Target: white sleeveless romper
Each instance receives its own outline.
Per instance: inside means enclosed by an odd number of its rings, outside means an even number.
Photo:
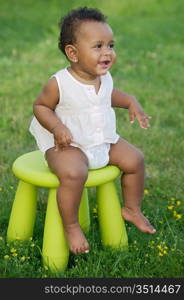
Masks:
[[[56,78],[59,90],[60,98],[55,110],[57,116],[71,132],[73,137],[73,141],[70,145],[80,148],[87,156],[90,169],[100,168],[108,164],[109,160],[109,156],[110,144],[118,142],[119,136],[116,132],[116,124],[115,113],[111,105],[111,97],[113,86],[113,82],[109,72],[105,75],[101,76],[101,85],[97,94],[93,85],[87,85],[80,82],[72,76],[66,68],[59,71],[52,77]],[[33,117],[29,129],[31,133],[35,138],[39,149],[43,152],[47,151],[50,148],[54,147],[54,138],[52,133],[51,133],[41,125],[35,117]]]

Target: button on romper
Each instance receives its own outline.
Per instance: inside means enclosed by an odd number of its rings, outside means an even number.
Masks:
[[[55,110],[56,115],[71,132],[73,139],[72,146],[80,148],[87,156],[90,169],[100,168],[108,164],[109,160],[109,156],[110,144],[118,142],[119,136],[116,132],[116,124],[115,113],[111,105],[111,97],[113,86],[112,78],[109,72],[102,76],[101,77],[101,85],[97,94],[93,85],[87,85],[80,82],[72,76],[66,68],[59,71],[52,76],[56,78],[59,90],[60,98]],[[51,133],[41,125],[34,116],[29,127],[31,133],[35,138],[39,149],[43,152],[45,152],[50,148],[54,147],[54,138],[52,133]]]

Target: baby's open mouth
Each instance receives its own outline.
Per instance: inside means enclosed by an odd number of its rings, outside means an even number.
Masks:
[[[110,65],[110,60],[105,60],[98,63],[103,67],[108,67],[109,63]]]

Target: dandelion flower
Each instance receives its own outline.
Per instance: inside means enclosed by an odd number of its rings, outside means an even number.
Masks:
[[[15,248],[11,248],[10,251],[11,253],[15,253],[17,250]]]
[[[176,201],[176,205],[178,206],[181,205],[181,201]]]
[[[158,253],[159,256],[163,256],[163,253],[161,252]]]
[[[174,216],[178,219],[181,219],[182,217],[182,215],[181,214],[177,214]]]
[[[144,190],[144,195],[148,195],[149,194],[149,190],[147,189]]]
[[[9,259],[9,255],[4,255],[4,259]]]
[[[173,205],[169,205],[168,207],[167,205],[168,210],[173,210],[174,206]]]
[[[25,261],[26,257],[24,256],[23,255],[20,259],[21,261]]]

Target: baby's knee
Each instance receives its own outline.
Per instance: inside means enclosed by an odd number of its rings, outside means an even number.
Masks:
[[[144,166],[144,156],[143,152],[142,152],[138,149],[136,149],[136,151],[133,162],[133,165],[135,169],[136,170],[140,168],[143,168]]]
[[[138,149],[136,149],[133,154],[129,158],[123,166],[120,166],[121,170],[127,173],[135,173],[140,170],[143,170],[144,168],[144,154]]]
[[[61,180],[61,182],[68,182],[66,181],[72,182],[70,181],[75,182],[80,182],[85,183],[85,180],[86,182],[88,176],[88,172],[87,169],[81,169],[83,168],[76,169],[78,168],[73,168],[71,169],[66,171],[62,174],[60,178]]]

